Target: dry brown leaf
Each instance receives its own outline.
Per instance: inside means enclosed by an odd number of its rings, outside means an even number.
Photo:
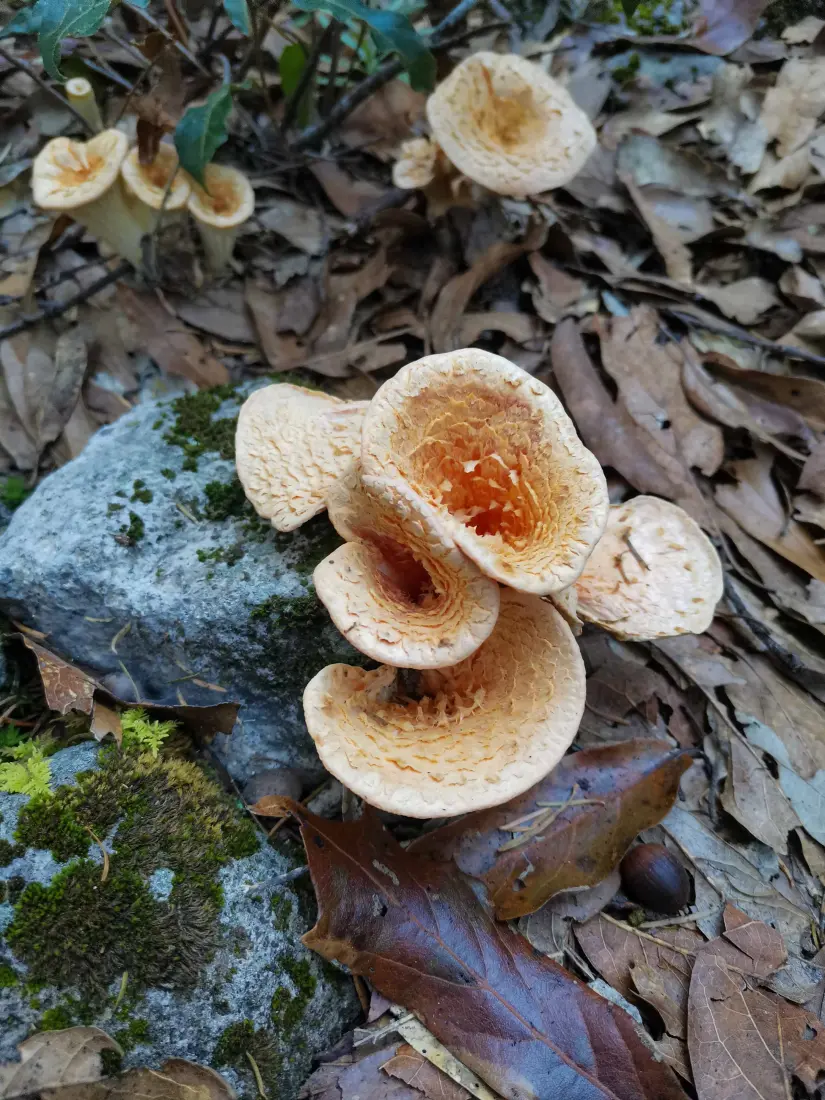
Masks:
[[[310,166],[310,170],[315,177],[334,206],[346,217],[353,218],[363,214],[370,209],[376,206],[387,193],[387,189],[369,181],[355,179],[332,160],[316,160]]]
[[[810,173],[810,161],[809,150],[805,146],[778,160],[770,151],[766,152],[759,170],[748,186],[749,193],[754,194],[760,191],[776,187],[791,191],[803,186]]]
[[[51,218],[35,220],[23,212],[6,220],[3,227],[3,254],[0,260],[0,297],[8,297],[14,299],[22,299],[28,294],[38,262],[40,250],[50,237],[52,226]]]
[[[788,850],[787,833],[800,825],[799,819],[778,784],[754,748],[737,736],[731,736],[728,743],[730,756],[728,775],[720,800],[725,810],[756,838],[784,856]]]
[[[798,22],[784,28],[781,33],[781,39],[790,44],[805,44],[814,42],[820,32],[825,26],[825,20],[810,15],[803,18]]]
[[[43,1090],[75,1085],[86,1086],[102,1078],[101,1052],[107,1051],[123,1054],[118,1044],[98,1027],[73,1027],[68,1029],[39,1033],[31,1036],[19,1045],[20,1061],[0,1065],[0,1099],[7,1100],[31,1096]]]
[[[614,402],[599,377],[573,319],[567,318],[558,324],[553,335],[551,350],[554,374],[569,410],[585,443],[596,455],[603,466],[612,466],[640,492],[652,493],[675,501],[701,521],[705,515],[705,506],[692,479],[683,464],[672,456],[647,433],[642,433],[624,405]]]
[[[819,493],[820,496],[825,497],[825,440],[822,440],[815,448],[807,459],[799,478],[798,488]]]
[[[92,435],[96,432],[100,425],[100,421],[96,420],[82,401],[78,401],[64,426],[63,431],[54,449],[54,456],[59,463],[64,464],[77,456],[82,452]],[[121,411],[128,411],[128,406]]]
[[[242,290],[236,286],[209,288],[196,296],[188,299],[174,299],[170,301],[177,315],[186,324],[232,343],[253,343],[255,338],[244,309],[244,298]]]
[[[658,315],[647,306],[637,306],[627,317],[597,318],[604,367],[617,384],[623,403],[639,427],[651,435],[657,444],[685,465],[699,467],[708,477],[717,471],[724,457],[724,442],[721,429],[700,417],[687,401],[681,383],[682,354],[673,342],[660,343]]]
[[[802,310],[809,311],[820,309],[825,306],[825,289],[819,279],[812,275],[800,266],[794,266],[787,269],[780,278],[778,285],[783,294]]]
[[[768,6],[769,0],[701,0],[701,14],[695,35],[686,42],[707,53],[724,56],[732,52],[747,41],[753,33],[764,10]]]
[[[789,59],[783,64],[773,87],[769,88],[762,105],[761,120],[771,138],[775,138],[777,142],[777,152],[782,159],[799,149],[811,135],[816,127],[817,120],[825,109],[825,57],[798,57]]]
[[[801,1080],[810,1096],[825,1068],[825,1032],[819,1018],[767,991],[752,988],[744,976],[728,967],[720,955],[706,951],[698,958],[692,974],[690,987],[688,1044],[696,1088],[700,1100],[786,1100],[791,1094],[791,1076]]]
[[[663,654],[685,675],[688,683],[694,683],[704,688],[711,689],[729,684],[736,684],[745,682],[740,674],[738,663],[722,655],[721,651],[710,637],[688,634],[680,636],[658,639],[653,643],[659,655]],[[678,673],[675,678],[679,680]]]
[[[731,463],[730,472],[737,480],[736,485],[722,484],[716,486],[715,497],[718,505],[734,519],[747,533],[820,581],[825,581],[825,551],[815,543],[803,526],[788,517],[772,477],[772,458],[767,452],[761,450],[757,457]]]
[[[566,315],[582,316],[587,313],[597,312],[598,306],[598,297],[590,292],[583,281],[569,274],[536,251],[531,253],[528,258],[531,267],[538,280],[532,291],[533,305],[540,318],[554,325]]]
[[[756,276],[752,276],[723,286],[697,285],[696,290],[706,299],[710,300],[728,317],[744,325],[753,324],[766,312],[780,303],[773,286],[766,280]]]
[[[181,376],[201,387],[229,383],[230,377],[227,368],[207,350],[195,334],[186,329],[183,323],[169,313],[152,293],[138,293],[120,283],[117,288],[119,305],[141,334],[145,349],[165,373]]]
[[[5,378],[0,375],[0,446],[13,460],[19,470],[28,471],[36,468],[38,457],[38,451],[32,437],[26,429],[15,408]],[[0,355],[5,373],[11,341],[4,341],[0,346]]]
[[[407,82],[397,79],[383,86],[350,114],[335,132],[347,146],[366,150],[385,161],[391,159],[400,144],[411,136],[414,127],[423,117],[426,98],[422,93],[414,91]]]
[[[475,345],[483,332],[492,331],[503,333],[518,343],[523,344],[542,336],[545,330],[540,320],[531,314],[518,312],[492,311],[486,312],[464,314],[460,326],[460,345],[465,348]]]
[[[255,212],[259,223],[278,234],[295,247],[312,256],[324,255],[328,249],[331,235],[341,231],[345,224],[341,219],[327,217],[321,208],[306,205],[286,196],[278,195],[267,201],[266,208]]]
[[[430,1100],[466,1100],[473,1095],[445,1074],[411,1046],[405,1043],[400,1046],[392,1057],[380,1067],[383,1072],[412,1086]]]
[[[693,278],[691,252],[683,242],[681,234],[657,212],[655,205],[646,198],[645,190],[638,185],[628,173],[619,172],[618,177],[627,188],[639,213],[650,231],[655,245],[664,262],[668,276],[677,282],[689,286]]]
[[[705,360],[715,371],[719,371],[729,381],[746,388],[749,393],[757,395],[767,400],[786,405],[803,417],[817,430],[825,429],[825,382],[818,379],[797,375],[774,374],[759,370],[742,369],[725,358],[711,355]]]
[[[521,243],[496,242],[483,252],[468,270],[451,278],[440,291],[430,318],[430,328],[432,347],[435,352],[451,351],[462,346],[460,328],[465,311],[473,296],[484,283],[524,254],[540,247],[544,236],[544,229],[533,230]]]

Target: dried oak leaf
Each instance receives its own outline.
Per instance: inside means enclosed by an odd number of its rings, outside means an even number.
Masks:
[[[368,975],[376,990],[412,1011],[445,1046],[506,1100],[535,1100],[557,1095],[584,1100],[684,1100],[683,1092],[669,1070],[655,1060],[639,1038],[629,1017],[548,959],[535,952],[524,939],[494,920],[477,895],[471,881],[452,866],[426,860],[403,850],[369,811],[356,822],[334,822],[315,816],[299,803],[285,799],[282,807],[300,822],[319,908],[318,924],[303,938],[307,946],[350,967],[357,974]]]
[[[519,797],[491,810],[476,812],[422,836],[410,846],[410,851],[441,861],[454,860],[461,870],[487,883],[498,919],[507,920],[533,912],[559,891],[596,884],[616,866],[637,834],[661,820],[673,805],[681,776],[690,764],[690,756],[662,741],[634,740],[596,747],[566,756],[546,778]],[[508,842],[517,841],[520,833],[504,826],[524,820],[525,826],[546,822],[536,835],[524,837],[523,842],[510,848]],[[594,800],[562,809],[570,798]],[[553,810],[561,810],[552,822]]]
[[[675,501],[699,521],[705,517],[706,507],[685,464],[666,451],[652,436],[641,430],[623,402],[614,402],[595,369],[574,320],[567,318],[557,325],[550,345],[554,375],[572,417],[585,443],[596,455],[603,466],[611,466],[641,492],[654,494]]]
[[[95,1082],[102,1077],[101,1053],[108,1050],[122,1055],[120,1046],[99,1028],[82,1026],[32,1035],[19,1045],[20,1061],[0,1064],[0,1097],[4,1100],[32,1096],[42,1090]]]

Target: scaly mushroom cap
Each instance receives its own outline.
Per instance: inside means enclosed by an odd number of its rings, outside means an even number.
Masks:
[[[210,163],[205,168],[204,175],[206,190],[196,184],[192,188],[188,203],[188,208],[193,217],[205,225],[220,229],[230,229],[240,225],[251,217],[255,203],[254,191],[248,179],[243,173],[232,167]]]
[[[415,138],[402,143],[399,150],[398,158],[393,166],[392,177],[395,186],[404,189],[416,189],[426,187],[434,179],[438,147],[427,138]]]
[[[403,483],[387,482],[373,495],[355,470],[335,483],[326,500],[330,518],[337,531],[348,541],[318,565],[314,573],[315,588],[336,626],[353,646],[375,660],[388,665],[414,669],[439,668],[455,664],[473,653],[490,636],[499,612],[499,585],[485,576],[460,552],[444,529],[438,514]]]
[[[109,128],[85,142],[63,137],[54,138],[43,148],[34,161],[32,171],[32,185],[34,201],[41,208],[62,211],[69,211],[86,205],[100,198],[115,182],[128,149],[128,137],[119,131]]]
[[[605,478],[597,459],[583,445],[553,391],[502,357],[475,348],[428,356],[407,366],[381,387],[368,408],[362,429],[362,469],[372,488],[389,481],[403,481],[440,513],[444,527],[461,550],[488,576],[527,593],[550,594],[574,583],[603,530],[607,518],[608,500]]]
[[[386,666],[372,671],[341,664],[326,666],[310,682],[304,692],[304,716],[324,766],[351,790],[378,808],[413,817],[451,816],[500,804],[525,791],[553,768],[575,737],[585,703],[585,672],[581,654],[568,626],[551,604],[531,596],[505,589],[501,593],[500,615],[491,637],[469,658],[450,668],[406,675]]]
[[[121,175],[130,193],[153,210],[160,210],[162,205],[169,212],[185,207],[191,193],[191,186],[186,176],[182,171],[178,171],[178,157],[174,147],[162,143],[159,147],[153,163],[146,165],[140,164],[138,147],[129,151],[121,166]],[[173,181],[170,188],[168,183],[173,177]]]
[[[426,109],[434,139],[461,173],[499,194],[520,197],[565,185],[579,172],[596,145],[596,133],[584,112],[574,103],[568,92],[537,65],[518,56],[479,52],[462,61],[428,98]]]
[[[710,626],[716,605],[723,595],[723,572],[716,550],[694,520],[683,509],[665,500],[649,496],[638,496],[624,504],[611,507],[606,530],[576,584],[579,617],[599,625],[621,639],[643,640],[689,633],[701,633]]]
[[[325,509],[328,492],[339,478],[352,468],[359,450],[362,419],[367,402],[346,402],[330,395],[286,383],[277,383],[256,391],[247,398],[240,410],[236,434],[236,468],[246,495],[259,515],[270,520],[275,529],[284,532],[293,530]]]

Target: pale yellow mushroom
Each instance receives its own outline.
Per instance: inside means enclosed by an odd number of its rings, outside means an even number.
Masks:
[[[462,174],[494,192],[509,196],[522,197],[564,185],[577,175],[596,146],[596,136],[590,121],[562,86],[537,65],[519,56],[479,52],[461,62],[428,98],[426,108],[433,139]]]
[[[575,737],[585,704],[585,672],[581,654],[567,624],[549,602],[504,588],[497,625],[490,637],[471,657],[450,668],[408,674],[386,666],[373,671],[341,664],[327,666],[311,680],[304,692],[304,716],[324,766],[348,788],[374,806],[392,812],[418,818],[450,816],[501,804],[529,789],[553,768]]]
[[[139,268],[142,263],[142,227],[132,214],[120,185],[119,176],[121,165],[128,151],[128,138],[118,130],[108,129],[85,142],[58,136],[47,143],[35,159],[32,171],[33,202],[43,209],[69,214],[99,240],[104,241],[117,253]]]
[[[104,127],[102,118],[91,83],[84,77],[75,77],[67,81],[65,87],[67,97],[70,103],[92,128],[96,132],[102,131]]]
[[[485,576],[458,549],[441,522],[441,516],[401,482],[386,482],[373,494],[355,470],[335,483],[327,498],[329,516],[338,533],[348,540],[317,566],[314,573],[315,588],[336,626],[352,645],[370,657],[385,664],[413,669],[440,668],[455,664],[472,654],[491,634],[499,612],[499,585]]]
[[[606,532],[597,545],[575,586],[578,597],[578,616],[596,624],[620,638],[641,640],[702,632],[710,626],[716,605],[723,595],[723,570],[714,546],[693,519],[683,509],[663,499],[639,495],[624,504],[611,507]]]
[[[195,183],[188,201],[188,208],[197,225],[209,269],[214,273],[220,272],[230,261],[240,226],[253,215],[255,202],[254,191],[247,177],[236,168],[212,163],[206,166],[204,173],[205,189]]]
[[[148,165],[141,164],[137,146],[130,150],[121,166],[121,179],[133,216],[142,224],[144,233],[151,233],[155,226],[161,209],[165,216],[179,214],[186,206],[191,194],[189,178],[179,168],[178,157],[173,145],[161,144],[153,161]]]
[[[402,143],[398,157],[393,166],[392,175],[394,186],[404,189],[416,189],[423,188],[430,184],[435,176],[438,147],[427,138],[415,138]]]
[[[276,383],[256,391],[247,398],[240,411],[236,434],[236,468],[246,495],[259,515],[271,521],[273,527],[282,532],[294,530],[325,509],[327,496],[337,480],[353,468],[360,448],[361,423],[368,402],[346,402],[336,397],[287,383]]]
[[[488,576],[522,591],[545,595],[565,589],[575,581],[604,528],[608,507],[607,484],[597,459],[580,441],[573,425],[553,391],[504,358],[477,348],[428,356],[403,368],[378,391],[365,414],[362,432],[362,471],[376,490],[385,482],[404,482],[438,513],[451,539]]]

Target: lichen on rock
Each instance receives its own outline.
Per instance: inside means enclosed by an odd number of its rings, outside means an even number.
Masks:
[[[85,743],[56,753],[53,772],[59,785],[51,797],[0,794],[0,838],[12,846],[14,857],[0,872],[7,899],[0,906],[0,1016],[6,1023],[0,1043],[0,1060],[13,1057],[15,1046],[29,1032],[93,1022],[115,1036],[125,1051],[124,1065],[156,1064],[178,1055],[221,1068],[243,1097],[257,1094],[247,1052],[252,1055],[270,1094],[289,1100],[309,1070],[312,1054],[335,1040],[354,1014],[356,1002],[348,979],[301,946],[300,936],[314,921],[311,886],[278,882],[296,863],[291,846],[267,844],[241,809],[194,760],[163,749],[156,757],[136,744],[122,748]],[[12,898],[7,887],[18,879]]]

